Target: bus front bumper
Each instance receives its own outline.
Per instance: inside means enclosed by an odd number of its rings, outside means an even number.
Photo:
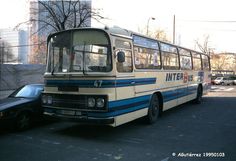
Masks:
[[[64,120],[76,122],[88,123],[97,124],[110,125],[114,123],[114,119],[113,117],[103,118],[91,117],[84,115],[80,115],[80,112],[78,111],[72,111],[74,110],[69,111],[58,109],[53,109],[45,108],[44,111],[44,115],[45,115],[56,118],[62,120]]]

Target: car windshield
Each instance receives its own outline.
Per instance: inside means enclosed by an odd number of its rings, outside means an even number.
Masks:
[[[221,80],[222,78],[221,77],[217,77],[216,80]]]
[[[19,97],[30,98],[34,98],[38,97],[41,93],[43,89],[43,86],[41,85],[27,85],[25,86],[24,86],[18,89],[9,96],[10,97]]]

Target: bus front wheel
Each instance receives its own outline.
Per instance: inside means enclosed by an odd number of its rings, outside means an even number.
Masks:
[[[157,121],[159,114],[159,108],[160,110],[159,104],[159,100],[157,95],[155,94],[154,94],[151,99],[150,104],[148,110],[148,114],[146,118],[148,123],[151,124],[155,123]]]

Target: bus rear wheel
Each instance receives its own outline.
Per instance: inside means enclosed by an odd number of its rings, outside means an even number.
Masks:
[[[150,124],[152,124],[156,122],[158,118],[159,114],[159,111],[160,109],[158,96],[154,94],[151,99],[150,104],[148,110],[148,115],[146,117],[147,122]]]
[[[195,100],[194,99],[194,103],[199,104],[201,104],[202,100],[203,90],[202,92],[202,88],[200,85],[197,90],[197,96]]]

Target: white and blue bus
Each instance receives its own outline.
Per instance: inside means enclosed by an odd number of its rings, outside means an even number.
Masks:
[[[42,99],[42,104],[44,108],[44,114],[56,117],[87,123],[98,123],[108,125],[115,127],[144,116],[149,123],[154,123],[161,112],[189,101],[200,103],[202,99],[202,95],[206,93],[210,87],[210,60],[208,55],[195,51],[168,43],[160,41],[120,28],[107,28],[103,29],[91,28],[78,28],[64,31],[52,34],[48,38],[48,48],[46,72],[44,76],[45,80],[45,86]]]

